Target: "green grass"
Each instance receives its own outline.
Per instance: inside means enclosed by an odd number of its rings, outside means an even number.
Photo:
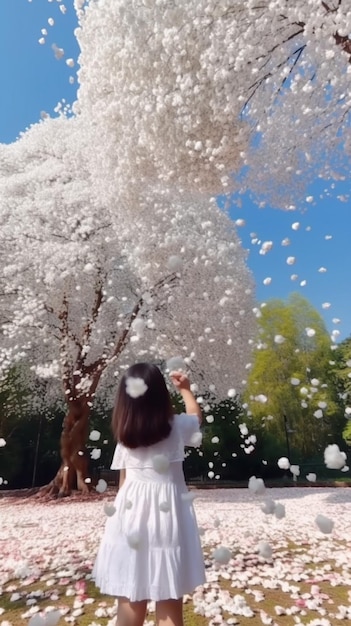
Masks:
[[[85,596],[94,600],[92,604],[84,604],[84,614],[76,618],[75,625],[80,626],[87,626],[93,622],[102,626],[106,626],[111,617],[95,617],[95,611],[99,608],[112,608],[115,604],[114,597],[101,595],[92,582],[86,578],[87,574],[86,569],[76,573],[75,580],[70,580],[62,585],[52,572],[49,572],[39,580],[33,581],[13,581],[5,585],[4,590],[12,584],[23,597],[15,602],[10,602],[11,591],[4,592],[0,599],[0,606],[6,610],[0,617],[0,623],[6,620],[14,626],[27,626],[29,619],[21,616],[30,608],[25,604],[29,594],[39,590],[45,591],[45,595],[38,599],[37,606],[42,610],[49,606],[57,608],[68,607],[70,615],[77,596],[66,596],[67,589],[74,589],[77,580],[86,582]],[[221,578],[219,582],[220,589],[226,590],[233,596],[238,594],[244,597],[249,605],[255,612],[254,617],[248,618],[224,614],[225,619],[234,617],[241,626],[261,626],[260,609],[271,615],[279,626],[295,626],[294,616],[276,616],[274,606],[279,605],[287,609],[295,604],[290,595],[290,591],[285,592],[280,589],[266,589],[257,585],[251,586],[241,589],[231,587],[231,581]],[[332,586],[329,581],[318,582],[321,592],[328,596],[323,602],[323,607],[330,611],[336,612],[338,605],[350,605],[347,586]],[[186,626],[207,626],[211,618],[202,616],[194,612],[192,601],[188,601],[184,606],[184,620]],[[311,550],[307,545],[306,549],[289,542],[288,548],[276,553],[276,558],[291,559]],[[316,565],[308,564],[304,570],[312,580],[315,571],[320,570],[323,565],[331,565],[333,573],[340,572],[332,561]],[[306,582],[289,583],[299,588],[299,596],[310,592],[311,584]],[[305,624],[319,616],[316,611],[307,610],[307,615],[301,618],[301,623]],[[260,590],[264,595],[264,600],[260,602],[255,602],[253,596],[249,591]],[[58,626],[68,624],[62,617]],[[149,613],[146,620],[154,620],[154,615]],[[59,597],[54,600],[49,597],[54,593]],[[51,586],[46,585],[47,581],[55,581]],[[351,573],[351,562],[347,573]],[[345,543],[345,550],[350,548]]]

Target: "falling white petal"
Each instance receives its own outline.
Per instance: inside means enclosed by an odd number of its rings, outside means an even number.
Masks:
[[[248,487],[251,492],[256,495],[260,495],[264,493],[265,491],[265,486],[264,482],[262,478],[256,478],[256,476],[251,476],[248,483]]]
[[[268,398],[263,394],[258,394],[255,398],[256,401],[261,403],[264,404],[267,402]]]
[[[263,503],[261,506],[261,510],[267,515],[270,515],[274,513],[276,505],[275,501],[267,498]]]
[[[166,367],[169,372],[177,371],[184,372],[186,371],[186,364],[184,360],[181,356],[175,356],[170,358],[169,358],[166,363]]]
[[[344,451],[340,451],[338,444],[330,444],[325,448],[324,453],[324,461],[327,468],[332,469],[336,469],[336,470],[340,469],[345,466],[346,460],[346,455]]]
[[[92,430],[89,435],[89,439],[92,441],[98,441],[100,438],[101,434],[100,432],[96,430]]]
[[[180,272],[183,266],[183,261],[180,256],[173,255],[168,258],[167,265],[168,270],[172,272]]]
[[[96,448],[92,450],[91,451],[90,455],[92,460],[98,460],[101,456],[101,449]]]
[[[296,386],[300,384],[300,379],[296,378],[297,377],[292,377],[290,383],[294,386]]]
[[[258,548],[258,551],[259,555],[266,559],[270,559],[272,556],[273,551],[272,550],[271,546],[266,542],[260,542],[257,548]]]
[[[315,482],[317,478],[317,475],[314,473],[310,473],[306,475],[306,479],[310,482]]]
[[[283,519],[285,516],[285,507],[284,505],[280,503],[276,503],[275,507],[274,514],[277,519]]]
[[[152,459],[152,464],[155,471],[161,474],[163,474],[167,472],[169,468],[170,464],[169,458],[166,455],[162,454],[157,454],[159,455],[154,455]]]
[[[220,547],[215,549],[212,554],[212,558],[217,562],[221,564],[228,564],[230,560],[232,555],[230,550],[224,546],[220,546]]]
[[[107,483],[105,480],[101,479],[100,478],[95,488],[98,493],[102,493],[106,491],[107,487]]]
[[[329,534],[332,532],[334,525],[334,521],[327,517],[319,513],[315,519],[315,522],[321,532],[325,534]]]
[[[114,505],[106,502],[104,504],[104,511],[106,515],[106,516],[110,517],[113,516],[116,511],[116,509]]]
[[[288,458],[286,457],[280,457],[277,463],[279,468],[283,470],[288,470],[290,467],[290,463]]]
[[[181,499],[185,502],[192,502],[197,496],[197,495],[195,491],[189,491],[181,494]]]
[[[140,533],[137,531],[135,531],[127,535],[127,541],[130,547],[134,549],[138,549],[140,545],[141,541]]]
[[[298,465],[291,464],[289,470],[290,468],[290,472],[296,477],[300,475],[300,469]]]
[[[202,433],[200,432],[196,432],[192,434],[189,441],[190,445],[196,448],[200,447],[202,443]]]

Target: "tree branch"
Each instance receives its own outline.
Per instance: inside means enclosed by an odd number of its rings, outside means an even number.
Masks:
[[[82,346],[87,345],[91,336],[92,330],[95,323],[98,317],[101,305],[103,301],[103,282],[101,272],[99,272],[99,277],[98,282],[96,286],[95,293],[95,301],[92,307],[90,320],[88,320],[83,332],[82,343],[81,341]],[[82,358],[80,353],[78,359],[84,362],[84,357]]]
[[[137,301],[129,315],[126,324],[113,349],[111,354],[108,356],[102,356],[92,363],[84,367],[83,371],[83,375],[91,375],[95,372],[99,373],[99,377],[108,365],[120,355],[127,343],[131,327],[133,322],[137,317],[144,304],[144,299],[142,295]],[[173,273],[159,280],[149,291],[151,296],[155,296],[165,285],[175,283],[178,277],[176,273]]]

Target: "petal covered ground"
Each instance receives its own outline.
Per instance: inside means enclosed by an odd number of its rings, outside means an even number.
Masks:
[[[301,623],[313,626],[332,626],[342,620],[351,620],[351,490],[347,488],[292,488],[267,490],[258,496],[245,489],[196,490],[194,502],[203,543],[208,583],[195,591],[186,614],[187,621],[196,624],[275,624],[279,626]],[[62,622],[93,625],[111,623],[116,608],[113,598],[103,597],[94,592],[89,577],[105,520],[104,505],[112,501],[114,494],[106,491],[100,498],[89,501],[69,500],[53,502],[5,497],[0,500],[0,624],[26,624],[39,610],[60,609],[63,613]]]

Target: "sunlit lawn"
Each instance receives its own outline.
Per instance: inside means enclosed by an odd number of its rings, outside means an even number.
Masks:
[[[267,495],[286,506],[286,519],[277,520],[263,514],[260,508],[261,499],[253,498],[247,490],[219,490],[208,492],[199,490],[195,505],[200,527],[204,529],[203,542],[208,583],[185,602],[185,623],[197,626],[208,624],[275,624],[279,626],[289,626],[297,623],[324,626],[351,619],[351,515],[350,510],[351,490],[345,489],[271,489]],[[0,580],[2,584],[0,624],[27,625],[32,611],[50,608],[64,612],[59,624],[72,623],[83,626],[114,624],[116,604],[113,598],[99,594],[89,576],[104,522],[103,502],[112,497],[105,494],[100,500],[80,502],[44,503],[32,500],[20,501],[7,498],[0,500],[0,552],[2,556],[0,567]],[[314,518],[319,512],[335,520],[333,534],[323,536],[314,523]],[[220,545],[228,546],[233,556],[227,565],[216,564],[212,557],[212,550]],[[266,541],[273,550],[273,558],[268,560],[259,556],[257,548],[260,541]],[[154,621],[152,604],[146,620]]]
[[[45,594],[45,599],[39,599],[35,605],[42,611],[46,608],[52,607],[59,608],[64,611],[70,623],[74,623],[80,626],[87,626],[95,622],[103,626],[108,624],[115,612],[116,604],[113,598],[101,595],[92,583],[88,582],[85,594],[89,600],[88,605],[80,595],[66,596],[67,586],[47,586],[47,581],[51,582],[49,576],[44,576],[41,581],[23,586],[19,581],[13,581],[16,588],[20,588],[23,595],[21,599],[16,602],[10,601],[11,593],[4,593],[1,602],[1,606],[6,612],[1,616],[15,626],[28,624],[29,618],[23,616],[28,614],[27,600],[35,597],[35,592],[41,589]],[[246,598],[251,598],[253,590],[263,592],[264,600],[250,604],[255,612],[253,617],[239,617],[224,611],[224,618],[233,624],[250,624],[254,626],[263,624],[259,612],[264,611],[275,619],[278,624],[289,626],[296,623],[292,616],[276,616],[275,606],[289,607],[293,604],[290,597],[290,592],[285,592],[281,590],[266,590],[261,586],[255,585],[246,588],[241,594]],[[323,604],[327,604],[328,612],[340,605],[349,606],[350,602],[347,585],[332,586],[329,582],[320,582],[319,586],[323,599]],[[192,601],[188,600],[184,607],[185,623],[190,625],[202,626],[209,623],[210,618],[202,616],[194,612],[194,606]],[[298,613],[302,624],[306,624],[318,615],[316,611],[306,610],[306,617]],[[222,590],[227,590],[233,596],[237,593],[227,580],[221,579],[219,585]],[[300,584],[298,593],[299,597],[310,593],[312,584]],[[146,619],[153,620],[154,616],[151,611]],[[58,624],[68,623],[63,616]],[[72,615],[75,611],[82,614],[74,618]],[[83,572],[79,579],[84,580]]]

